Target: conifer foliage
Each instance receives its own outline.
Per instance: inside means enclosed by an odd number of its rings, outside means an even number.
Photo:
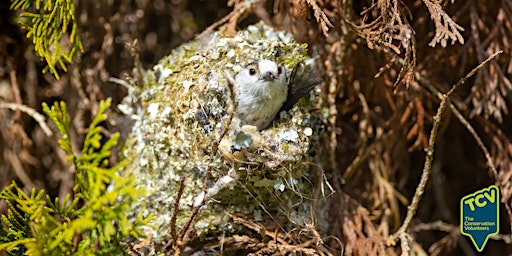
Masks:
[[[9,208],[8,214],[1,216],[0,235],[0,250],[5,250],[11,255],[116,255],[123,254],[124,250],[122,243],[123,238],[131,236],[140,237],[140,227],[146,223],[148,219],[142,219],[142,215],[138,216],[136,221],[129,220],[126,213],[134,199],[142,193],[133,186],[133,177],[119,177],[114,174],[124,165],[123,161],[113,166],[109,166],[109,159],[112,149],[117,143],[119,136],[118,132],[107,140],[101,133],[101,123],[107,119],[105,112],[110,105],[110,99],[100,102],[98,112],[89,127],[82,150],[82,154],[76,154],[72,149],[69,131],[70,127],[69,116],[64,102],[56,103],[51,107],[43,103],[43,109],[54,123],[63,138],[58,141],[67,156],[67,160],[75,166],[75,185],[73,189],[74,195],[68,194],[63,200],[45,195],[43,190],[38,191],[33,188],[29,196],[14,182],[0,193],[0,199],[5,200]]]
[[[71,63],[75,54],[82,50],[83,48],[78,32],[75,11],[75,6],[72,0],[63,0],[59,1],[51,0],[13,0],[11,4],[11,9],[17,10],[21,10],[19,22],[27,32],[26,37],[31,38],[36,53],[46,61],[47,65],[45,71],[49,70],[58,80],[59,76],[57,70],[57,66],[66,71],[67,69],[64,61]]]

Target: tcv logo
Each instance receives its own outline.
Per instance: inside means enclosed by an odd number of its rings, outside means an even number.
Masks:
[[[478,251],[481,252],[484,248],[488,238],[492,235],[498,234],[499,230],[499,190],[497,186],[492,185],[487,188],[482,189],[472,194],[463,197],[460,202],[461,208],[461,213],[460,226],[462,234],[470,237]]]

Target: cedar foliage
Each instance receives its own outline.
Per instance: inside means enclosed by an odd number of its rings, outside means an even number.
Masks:
[[[11,9],[16,10],[21,10],[19,21],[20,25],[26,30],[26,37],[31,38],[36,53],[45,60],[48,66],[43,71],[49,70],[55,77],[59,78],[57,67],[61,68],[65,71],[67,70],[64,61],[71,63],[78,52],[83,49],[80,37],[78,33],[78,27],[75,14],[75,5],[72,0],[59,1],[47,0],[38,0],[34,1],[26,0],[13,0],[11,4]],[[72,28],[68,33],[68,26]]]
[[[5,200],[8,206],[7,214],[2,216],[2,224],[0,228],[0,250],[5,250],[11,255],[102,255],[123,254],[125,250],[121,241],[128,236],[141,237],[139,229],[148,220],[143,220],[140,215],[135,221],[127,218],[126,212],[133,200],[140,195],[141,191],[134,188],[133,177],[120,177],[116,175],[117,170],[123,166],[123,161],[109,167],[109,160],[113,146],[117,145],[118,132],[104,142],[100,124],[106,120],[105,110],[110,106],[110,100],[99,102],[99,109],[87,132],[81,154],[75,154],[72,148],[69,131],[70,127],[70,119],[64,102],[56,103],[50,108],[44,103],[42,108],[54,123],[62,137],[58,142],[65,153],[67,161],[74,165],[75,173],[75,184],[73,188],[73,194],[67,194],[64,199],[53,198],[42,190],[32,189],[29,196],[14,182],[0,193],[0,199]]]

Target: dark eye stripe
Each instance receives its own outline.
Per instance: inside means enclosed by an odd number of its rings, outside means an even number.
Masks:
[[[282,72],[282,68],[280,65],[277,70],[279,76]]]

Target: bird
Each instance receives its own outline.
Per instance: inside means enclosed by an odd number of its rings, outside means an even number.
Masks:
[[[261,59],[250,63],[243,69],[236,74],[234,78],[235,84],[235,97],[238,116],[243,124],[256,126],[259,131],[268,128],[280,111],[286,111],[292,108],[295,103],[317,85],[321,82],[319,75],[309,66],[300,63],[295,66],[288,77],[288,72],[284,66],[274,61],[265,59]]]

